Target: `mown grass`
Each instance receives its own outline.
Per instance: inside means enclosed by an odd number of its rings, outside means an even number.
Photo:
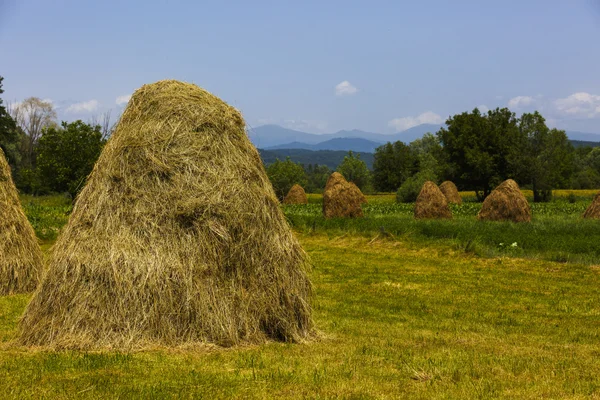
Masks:
[[[137,353],[103,352],[51,352],[15,347],[11,342],[17,332],[17,323],[30,295],[0,296],[0,398],[14,399],[129,398],[159,399],[180,398],[223,398],[256,399],[287,398],[346,399],[413,398],[417,399],[564,398],[581,399],[600,398],[600,290],[600,266],[535,259],[549,254],[528,249],[537,246],[547,250],[547,240],[566,248],[565,258],[575,262],[578,247],[584,254],[597,254],[599,224],[579,219],[581,203],[550,203],[544,212],[538,209],[531,224],[478,223],[473,217],[477,204],[465,205],[464,214],[451,221],[413,221],[411,205],[393,205],[389,195],[371,199],[363,220],[319,220],[319,205],[285,209],[313,263],[314,316],[322,338],[306,345],[274,343],[231,349],[206,348],[184,349],[159,349]],[[59,231],[71,208],[61,199],[24,199],[28,216],[36,221],[38,234]],[[518,247],[505,246],[486,253],[485,239],[508,243],[519,236]],[[46,239],[46,254],[53,239]],[[557,243],[561,235],[565,243]]]
[[[600,317],[599,270],[586,266],[509,258],[483,259],[434,244],[425,248],[418,243],[350,236],[337,237],[318,234],[299,237],[314,262],[315,318],[323,337],[317,342],[296,345],[276,343],[233,349],[197,349],[163,350],[126,354],[111,352],[46,352],[12,347],[5,343],[16,334],[16,322],[29,296],[11,296],[0,298],[0,336],[4,343],[0,351],[0,383],[3,398],[154,398],[346,398],[350,399],[411,398],[431,399],[442,398],[600,398],[600,333],[597,326]]]

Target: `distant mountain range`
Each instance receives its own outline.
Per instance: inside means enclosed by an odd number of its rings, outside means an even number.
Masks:
[[[399,140],[407,144],[422,137],[426,133],[436,133],[443,125],[422,124],[401,132],[388,135],[357,130],[344,130],[329,134],[313,134],[289,129],[276,125],[265,125],[250,129],[248,133],[251,140],[258,148],[270,151],[286,149],[300,149],[316,151],[326,150],[335,151],[350,151],[368,153],[374,153],[376,148],[388,142],[394,142]],[[567,135],[576,147],[585,146],[600,145],[600,134],[589,133],[574,131],[566,131]]]

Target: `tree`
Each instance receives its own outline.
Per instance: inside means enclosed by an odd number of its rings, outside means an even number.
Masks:
[[[438,177],[435,171],[438,167],[438,163],[431,153],[421,153],[418,157],[419,171],[407,179],[398,189],[396,196],[396,202],[407,203],[416,201],[418,195],[426,181],[432,181],[437,183]]]
[[[22,157],[22,168],[33,169],[35,166],[35,148],[40,137],[44,129],[56,125],[56,113],[51,102],[45,101],[35,97],[30,97],[22,102],[11,107],[9,111],[12,117],[23,132],[23,135],[20,148],[20,152]]]
[[[61,127],[52,126],[45,128],[39,140],[36,170],[42,185],[48,190],[54,192],[68,192],[74,197],[81,188],[86,178],[91,172],[105,142],[103,138],[100,125],[92,126],[79,120],[71,123],[62,122]]]
[[[20,136],[20,132],[15,122],[10,115],[3,104],[2,98],[0,98],[0,146],[5,154],[13,174],[15,173],[20,157],[18,150],[21,137]],[[0,76],[0,94],[5,93],[1,86],[4,78]]]
[[[348,155],[344,157],[344,159],[341,164],[337,166],[337,171],[343,175],[347,181],[355,183],[363,192],[370,184],[370,173],[365,162],[361,160],[359,153],[355,156],[353,152],[349,151]]]
[[[373,170],[373,184],[376,190],[382,192],[392,192],[397,190],[399,186],[415,172],[416,163],[416,159],[410,147],[399,141],[397,142],[385,144],[377,148],[374,155]]]
[[[476,107],[471,113],[464,112],[449,118],[446,122],[447,128],[441,128],[437,135],[441,142],[447,160],[449,164],[448,168],[453,172],[452,180],[462,187],[475,189],[480,199],[486,197],[494,186],[512,175],[509,162],[510,155],[514,153],[514,147],[519,141],[520,134],[517,120],[514,113],[505,108],[488,111],[487,115],[482,115]]]
[[[513,148],[513,152],[510,158],[515,173],[522,182],[531,183],[534,194],[534,201],[550,201],[553,188],[564,187],[571,179],[574,169],[574,150],[564,131],[548,128],[542,115],[537,112],[523,114],[519,120],[519,126],[520,136],[518,145]]]
[[[329,167],[325,165],[314,164],[309,164],[305,169],[305,173],[307,180],[307,184],[305,190],[309,193],[318,193],[322,192],[330,175],[331,175],[332,171]]]
[[[266,168],[267,174],[272,184],[276,194],[279,199],[282,200],[294,184],[298,184],[303,187],[306,185],[307,181],[303,167],[299,164],[295,163],[288,157],[283,162],[278,159]]]

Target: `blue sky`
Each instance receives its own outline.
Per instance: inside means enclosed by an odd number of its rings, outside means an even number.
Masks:
[[[241,110],[250,126],[273,123],[314,133],[333,132],[342,129],[358,129],[389,134],[424,122],[437,124],[451,115],[480,106],[491,108],[508,106],[517,113],[539,109],[553,127],[600,133],[600,0],[442,1],[181,1],[54,1],[0,0],[0,75],[4,77],[4,100],[13,103],[30,96],[53,100],[61,120],[88,119],[111,108],[117,115],[128,95],[143,84],[170,78],[196,83]]]

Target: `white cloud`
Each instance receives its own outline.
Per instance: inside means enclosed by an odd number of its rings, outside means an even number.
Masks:
[[[529,96],[516,96],[518,97],[511,98],[508,102],[508,107],[511,108],[521,108],[526,107],[530,105],[535,101],[533,97]]]
[[[584,92],[578,92],[567,97],[555,100],[554,104],[559,112],[577,117],[582,117],[593,118],[600,115],[600,95],[595,95]]]
[[[328,125],[327,122],[314,120],[299,119],[287,119],[282,122],[282,124],[284,127],[295,130],[321,133],[325,131]]]
[[[477,107],[481,113],[486,113],[491,109],[485,105],[481,105],[477,106]]]
[[[342,82],[335,86],[335,92],[336,96],[341,96],[352,95],[356,93],[359,90],[348,81],[347,80]]]
[[[88,101],[71,104],[66,110],[66,112],[73,113],[93,112],[94,111],[98,108],[99,104],[100,103],[96,100],[90,100]]]
[[[115,101],[118,106],[120,106],[124,105],[129,102],[130,98],[131,100],[131,95],[121,95],[123,96],[118,96]]]
[[[441,116],[431,111],[428,111],[423,113],[416,117],[410,117],[396,118],[389,121],[388,126],[392,127],[399,131],[403,131],[411,128],[418,125],[423,124],[440,124],[444,122]]]

